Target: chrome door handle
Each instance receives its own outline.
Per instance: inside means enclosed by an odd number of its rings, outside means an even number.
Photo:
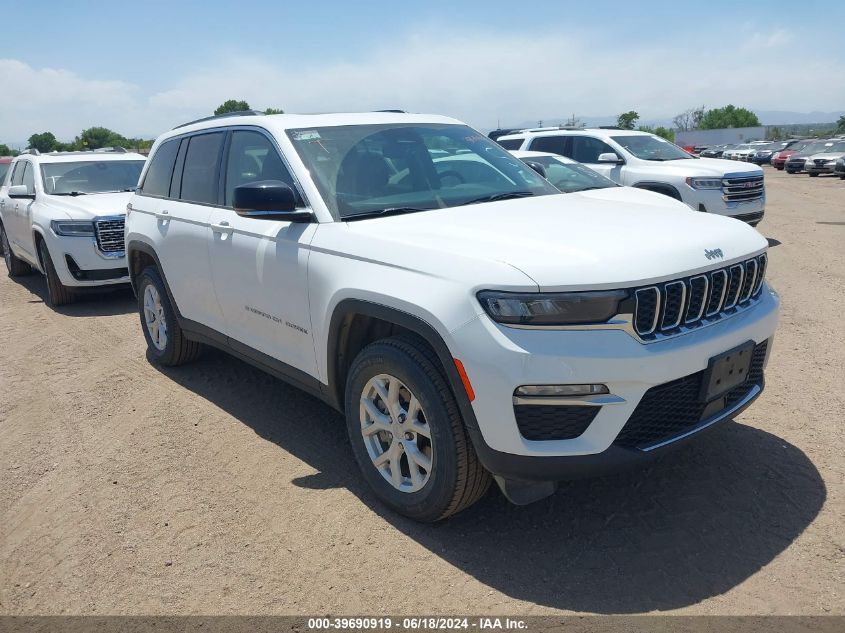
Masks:
[[[165,210],[161,210],[163,211],[157,212],[154,214],[157,219],[162,220],[170,220],[169,211]]]
[[[229,234],[233,232],[233,227],[231,227],[227,221],[222,221],[218,224],[212,224],[210,225],[213,232],[220,233],[229,233]]]

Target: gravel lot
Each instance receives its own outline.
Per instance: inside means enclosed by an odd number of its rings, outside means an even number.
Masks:
[[[128,291],[86,300],[56,313],[42,302],[47,290],[40,275],[16,281],[0,277],[0,614],[457,614],[630,613],[669,611],[693,614],[845,614],[845,493],[843,489],[845,400],[845,180],[788,175],[767,168],[769,204],[761,230],[771,241],[769,277],[783,298],[782,319],[761,400],[741,417],[646,469],[621,476],[567,484],[552,498],[522,509],[508,505],[495,489],[476,507],[442,524],[422,527],[382,509],[365,487],[349,452],[341,417],[321,403],[221,353],[209,351],[196,365],[161,370],[148,362],[133,298]]]

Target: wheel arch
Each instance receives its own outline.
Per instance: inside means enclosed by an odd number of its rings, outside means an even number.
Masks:
[[[673,185],[668,183],[655,181],[641,181],[632,185],[633,187],[651,191],[671,197],[679,201],[683,202],[683,199],[678,189]]]
[[[137,278],[148,265],[153,265],[157,270],[163,282],[170,302],[175,312],[178,319],[182,320],[182,314],[174,297],[168,282],[165,272],[158,256],[153,246],[145,242],[137,240],[132,240],[126,246],[126,254],[130,280],[133,291],[137,296]]]
[[[355,356],[367,344],[397,333],[408,333],[421,339],[435,353],[448,384],[456,399],[465,423],[475,430],[478,425],[470,402],[449,347],[436,329],[422,318],[394,307],[370,301],[354,299],[344,299],[335,306],[331,316],[327,340],[327,377],[332,399],[337,403],[337,408],[343,409],[346,376]]]

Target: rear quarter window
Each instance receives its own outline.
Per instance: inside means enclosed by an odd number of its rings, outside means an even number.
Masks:
[[[517,150],[521,147],[523,143],[523,139],[503,139],[497,141],[504,149],[511,150]]]
[[[141,193],[148,195],[165,197],[169,195],[170,184],[179,147],[179,139],[172,139],[162,144],[153,155],[141,188]]]

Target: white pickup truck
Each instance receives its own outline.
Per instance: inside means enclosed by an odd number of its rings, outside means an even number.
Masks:
[[[497,137],[497,142],[508,150],[530,150],[554,153],[572,158],[620,184],[651,190],[671,196],[685,203],[694,210],[737,218],[755,226],[762,220],[764,214],[765,194],[763,170],[758,166],[719,159],[695,157],[665,139],[649,133],[611,128],[539,128],[519,131]]]

